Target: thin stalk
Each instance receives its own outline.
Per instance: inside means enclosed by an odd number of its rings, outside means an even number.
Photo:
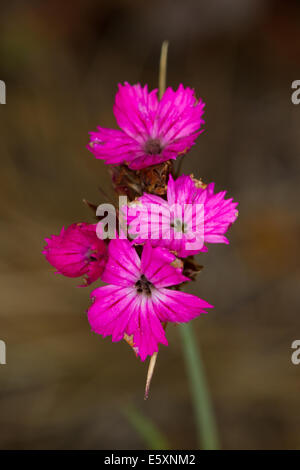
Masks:
[[[167,64],[168,46],[169,44],[167,40],[162,43],[160,59],[159,76],[159,99],[161,99],[165,91],[166,87]]]
[[[151,357],[149,363],[147,375],[145,391],[144,398],[146,400],[148,399],[150,387],[153,375],[156,362],[157,358],[158,352],[155,352]]]
[[[158,353],[158,351],[157,351],[151,356],[148,367],[146,382],[144,398],[146,400],[148,399],[150,387],[154,371],[157,359]],[[168,322],[164,322],[163,325],[164,330],[166,330]]]
[[[206,450],[214,450],[219,448],[219,441],[216,423],[210,394],[207,383],[203,364],[200,352],[198,348],[194,332],[191,323],[187,323],[180,326],[180,331],[182,339],[186,366],[189,378],[197,428],[198,442],[201,449]]]

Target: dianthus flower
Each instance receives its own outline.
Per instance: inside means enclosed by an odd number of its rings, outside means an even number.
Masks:
[[[180,257],[186,257],[208,250],[204,243],[230,243],[224,235],[237,217],[238,213],[236,208],[238,204],[231,199],[225,199],[226,191],[214,193],[214,182],[206,185],[187,175],[183,175],[174,180],[170,174],[167,191],[167,200],[155,195],[144,194],[136,200],[129,204],[125,211],[129,228],[129,233],[137,244],[142,243],[149,239],[153,246],[165,247],[174,252]],[[136,214],[131,215],[133,209]],[[200,213],[197,208],[201,209]]]
[[[107,247],[104,241],[98,238],[95,224],[78,223],[74,223],[66,229],[63,227],[59,235],[54,235],[44,240],[48,243],[44,248],[43,253],[50,264],[56,268],[58,273],[68,277],[78,277],[85,276],[83,286],[88,285],[100,278],[107,260]]]
[[[137,170],[169,160],[175,159],[180,155],[184,154],[190,149],[198,135],[202,132],[201,126],[204,122],[202,119],[204,103],[196,98],[193,89],[180,85],[176,91],[169,86],[159,101],[157,95],[157,89],[149,92],[146,84],[143,88],[140,84],[130,85],[126,81],[124,85],[119,84],[119,89],[116,95],[114,109],[115,118],[121,130],[117,130],[98,127],[97,132],[90,132],[91,140],[88,147],[97,158],[102,159],[108,164],[120,165],[126,163],[132,170]]]
[[[126,239],[116,239],[109,242],[109,258],[102,276],[102,280],[110,285],[98,288],[91,293],[93,302],[88,311],[88,319],[93,331],[105,337],[111,334],[113,343],[122,340],[125,335],[132,338],[132,343],[137,355],[144,361],[148,355],[151,355],[158,350],[158,343],[168,345],[162,322],[188,322],[202,313],[206,313],[205,309],[213,307],[205,301],[193,295],[173,290],[168,288],[191,280],[182,274],[181,262],[165,248],[153,248],[149,242],[145,244],[140,258],[131,243]]]

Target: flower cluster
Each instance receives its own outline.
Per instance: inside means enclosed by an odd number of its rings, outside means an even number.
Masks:
[[[115,101],[114,112],[120,130],[98,127],[97,131],[92,133],[88,147],[95,157],[104,160],[109,167],[116,192],[128,196],[130,200],[122,209],[128,231],[128,238],[116,232],[113,239],[103,239],[105,225],[80,223],[61,230],[60,234],[49,238],[43,252],[48,262],[56,268],[58,273],[71,277],[84,277],[84,286],[101,279],[107,285],[94,289],[91,295],[92,303],[87,313],[89,323],[94,332],[103,336],[111,336],[113,342],[125,339],[143,361],[158,351],[159,344],[167,345],[166,326],[169,322],[178,323],[188,322],[213,306],[198,297],[180,291],[181,285],[193,279],[200,268],[194,260],[194,255],[207,251],[207,244],[218,243],[229,243],[225,235],[231,225],[237,219],[237,203],[225,198],[226,192],[215,192],[213,182],[207,185],[190,175],[175,176],[173,160],[188,152],[202,131],[204,103],[196,98],[193,90],[180,85],[176,91],[168,87],[161,99],[157,98],[157,89],[149,92],[147,86],[125,84],[119,86]],[[155,213],[156,217],[149,219],[149,212]],[[199,206],[201,210],[200,222],[197,215]]]

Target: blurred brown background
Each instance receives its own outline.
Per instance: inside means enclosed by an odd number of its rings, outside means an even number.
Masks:
[[[299,241],[299,197],[300,107],[291,103],[291,82],[300,78],[300,2],[255,0],[113,1],[80,0],[71,2],[12,1],[0,4],[0,77],[7,85],[7,105],[0,105],[0,127],[1,183],[0,188],[1,238],[0,267],[1,278],[0,337],[7,345],[7,365],[0,366],[0,449],[83,448],[124,449],[145,448],[145,443],[123,414],[124,408],[132,404],[159,427],[174,449],[196,448],[195,424],[177,327],[169,327],[170,346],[161,350],[149,401],[142,400],[147,365],[137,361],[125,343],[114,344],[91,333],[85,314],[91,289],[76,289],[77,281],[54,275],[41,254],[44,237],[75,221],[91,221],[91,213],[81,202],[84,197],[96,203],[102,202],[98,186],[111,195],[110,183],[103,163],[93,158],[86,148],[88,133],[98,125],[116,127],[112,107],[118,81],[149,83],[150,88],[156,87],[161,40],[170,39],[168,83],[176,88],[179,83],[193,87],[206,103],[205,132],[184,162],[183,169],[216,184],[240,202],[240,218],[230,232],[231,245],[216,245],[198,259],[206,267],[190,290],[216,306],[208,315],[193,322],[202,350],[221,435],[222,447],[228,449],[300,448],[300,367],[291,364],[291,342],[300,338],[298,245]]]

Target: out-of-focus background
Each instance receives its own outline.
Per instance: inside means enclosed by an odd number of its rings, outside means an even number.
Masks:
[[[168,84],[176,88],[179,83],[193,87],[206,103],[205,130],[184,162],[183,170],[202,177],[204,181],[215,181],[218,190],[224,189],[240,203],[240,217],[230,232],[230,246],[215,245],[197,259],[206,266],[189,290],[215,305],[213,310],[193,323],[202,352],[220,431],[222,447],[226,449],[272,449],[300,448],[300,368],[291,363],[291,342],[300,338],[299,265],[297,255],[299,240],[299,195],[300,107],[291,103],[291,82],[300,78],[300,1],[232,0],[174,0],[122,0],[32,1],[22,2],[13,0],[1,4],[0,27],[0,77],[7,85],[7,105],[0,105],[0,205],[1,219],[0,242],[0,339],[7,343],[7,365],[0,365],[0,449],[84,448],[123,449],[145,448],[145,443],[123,412],[129,405],[151,420],[164,434],[173,449],[195,448],[197,444],[193,412],[178,328],[168,328],[169,348],[161,348],[149,401],[143,402],[143,391],[147,365],[138,361],[125,343],[114,344],[91,333],[85,314],[92,288],[76,289],[77,281],[55,275],[41,254],[45,237],[76,221],[92,221],[92,215],[82,202],[83,197],[95,203],[103,202],[99,187],[109,195],[112,191],[104,164],[86,150],[89,132],[98,126],[116,127],[112,107],[118,82],[148,83],[151,89],[157,86],[158,63],[162,39],[169,39]]]

